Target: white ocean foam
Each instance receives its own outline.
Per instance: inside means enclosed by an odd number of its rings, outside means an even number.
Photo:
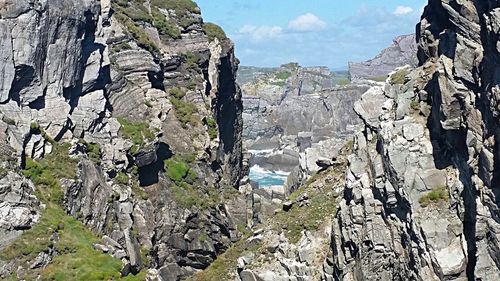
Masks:
[[[262,167],[258,165],[253,165],[250,169],[250,176],[249,174],[250,179],[258,183],[261,188],[271,189],[278,191],[283,190],[283,186],[286,181],[288,177],[289,173],[284,171],[271,171]],[[283,184],[279,184],[281,181]]]
[[[256,174],[267,174],[272,173],[272,172],[258,165],[254,165],[250,167],[250,171]]]
[[[288,177],[290,174],[290,172],[282,171],[283,170],[280,170],[272,172],[275,173],[275,174],[284,176]]]
[[[272,171],[264,168],[256,164],[257,165],[253,165],[250,169],[250,172],[254,175],[272,176],[279,177],[284,177],[284,178],[288,177],[290,173],[285,171],[277,170],[279,171]]]
[[[248,152],[254,155],[259,155],[257,156],[272,154],[274,151],[274,149],[265,149],[263,150],[248,150]]]
[[[283,150],[275,149],[265,149],[261,150],[248,150],[248,152],[256,156],[264,157],[268,157],[276,155],[280,155],[284,154],[284,152]]]

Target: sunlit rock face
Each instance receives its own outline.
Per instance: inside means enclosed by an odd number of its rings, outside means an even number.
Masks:
[[[374,58],[365,62],[358,63],[352,62],[349,63],[349,76],[352,81],[357,81],[369,79],[382,80],[391,72],[396,68],[408,65],[415,67],[418,65],[417,52],[417,47],[415,34],[405,35],[395,38],[391,46],[383,50]]]
[[[325,261],[325,280],[497,280],[500,273],[498,258],[500,252],[499,243],[497,162],[498,112],[497,106],[499,51],[497,47],[499,2],[495,1],[450,1],[430,0],[417,29],[419,67],[414,71],[401,69],[394,73],[382,89],[365,94],[355,107],[366,125],[364,131],[355,137],[354,153],[349,159],[344,196],[335,219],[332,234],[331,257]]]
[[[170,1],[50,0],[46,1],[0,0],[0,234],[0,248],[8,247],[22,233],[50,219],[42,216],[56,213],[77,218],[95,236],[103,239],[94,245],[96,251],[104,252],[118,264],[119,271],[110,273],[109,279],[138,273],[165,280],[178,280],[205,268],[240,236],[236,224],[246,225],[245,204],[236,204],[226,207],[226,203],[244,201],[243,196],[231,191],[239,187],[240,181],[245,175],[242,151],[242,111],[241,92],[235,81],[238,64],[232,43],[220,28],[203,22],[198,6],[190,0]],[[66,252],[58,250],[58,230],[54,229],[43,238],[55,241],[55,246],[27,255],[27,262],[16,256],[0,263],[0,278],[28,279],[49,278],[51,270],[43,270],[55,261],[67,258]],[[234,195],[230,200],[221,201],[226,191]],[[39,185],[55,187],[61,190],[41,189]],[[74,276],[67,272],[68,279],[88,278]],[[23,174],[35,182],[35,187]]]

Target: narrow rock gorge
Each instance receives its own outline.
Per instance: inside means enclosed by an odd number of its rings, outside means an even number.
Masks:
[[[500,275],[499,148],[499,66],[500,2],[495,0],[429,0],[414,35],[397,37],[393,45],[368,62],[349,64],[349,72],[334,72],[325,67],[302,67],[294,62],[274,68],[240,67],[233,43],[219,26],[204,21],[199,7],[190,0],[0,0],[0,280],[137,280],[166,281],[187,280],[286,281],[305,280],[466,280],[497,281]],[[257,166],[281,176],[281,184],[259,184],[252,180]]]

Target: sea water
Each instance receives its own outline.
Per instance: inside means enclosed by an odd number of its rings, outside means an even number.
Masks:
[[[263,168],[258,165],[253,165],[250,169],[249,178],[253,181],[258,183],[259,188],[263,188],[267,189],[268,188],[281,187],[284,185],[289,174],[288,172],[280,171],[271,171]]]

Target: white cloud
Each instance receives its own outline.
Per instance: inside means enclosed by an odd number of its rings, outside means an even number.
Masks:
[[[406,6],[397,6],[393,14],[399,16],[406,15],[412,13],[414,11],[413,8]]]
[[[298,17],[290,21],[288,25],[288,28],[293,31],[303,32],[312,31],[316,31],[325,29],[327,25],[326,22],[325,22],[315,15],[311,13],[306,13],[306,14],[298,16]]]
[[[277,26],[264,26],[244,25],[239,31],[240,34],[247,35],[251,37],[254,40],[258,41],[266,39],[274,39],[281,35],[282,31],[283,31],[281,27]]]

